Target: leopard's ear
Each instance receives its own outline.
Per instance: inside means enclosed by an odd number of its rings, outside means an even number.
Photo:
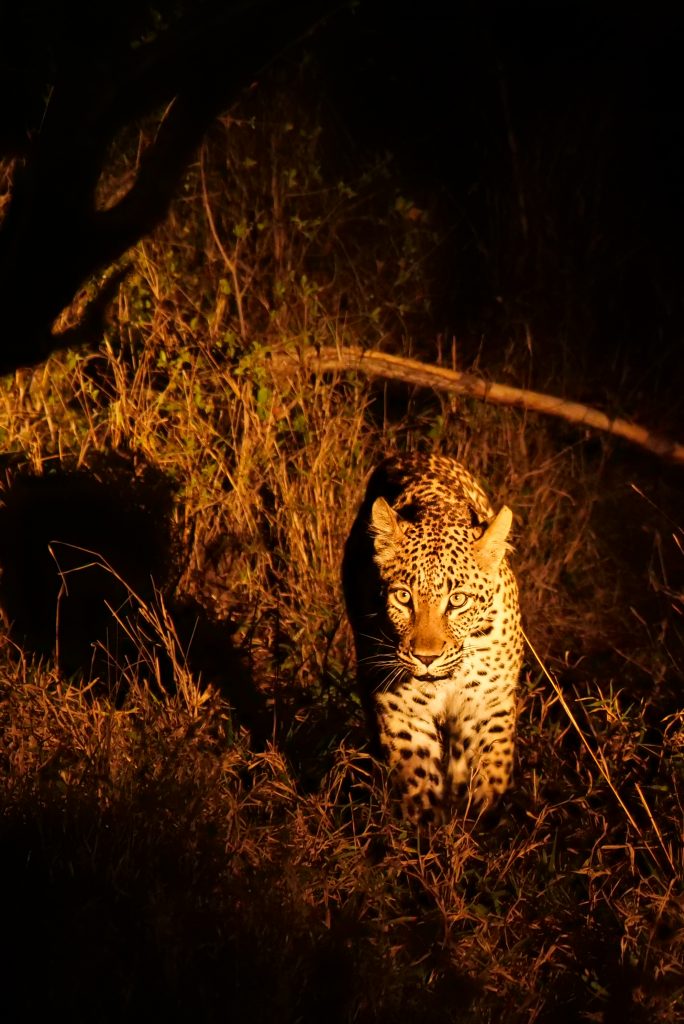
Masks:
[[[512,523],[512,512],[507,506],[503,506],[499,512],[486,529],[481,538],[474,542],[473,547],[474,556],[480,568],[489,573],[495,573],[510,546],[506,542]]]
[[[370,528],[373,535],[375,544],[376,560],[381,563],[394,554],[404,537],[404,533],[401,521],[396,512],[383,497],[379,497],[374,501],[371,511]]]

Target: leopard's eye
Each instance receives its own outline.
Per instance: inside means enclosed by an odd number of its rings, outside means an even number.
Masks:
[[[450,595],[448,605],[449,609],[460,609],[464,607],[468,604],[470,597],[468,594],[461,592],[455,592]]]
[[[397,588],[392,591],[394,597],[399,604],[406,606],[410,605],[412,600],[410,591],[405,588]]]

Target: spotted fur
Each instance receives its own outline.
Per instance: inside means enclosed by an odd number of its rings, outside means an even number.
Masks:
[[[343,579],[348,611],[355,635],[359,684],[376,748],[387,758],[405,817],[422,822],[440,820],[453,802],[461,798],[477,809],[489,807],[510,784],[514,754],[515,692],[521,664],[522,642],[516,581],[505,557],[512,514],[505,506],[495,515],[480,485],[456,460],[433,455],[389,457],[375,470],[345,548]]]

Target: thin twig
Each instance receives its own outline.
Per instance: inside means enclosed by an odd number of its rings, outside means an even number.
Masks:
[[[660,843],[662,849],[674,874],[676,874],[676,868],[669,851],[666,846],[661,832],[656,822],[649,805],[638,782],[634,784],[638,795],[647,814]]]
[[[641,840],[656,866],[660,869],[661,865],[656,855],[644,836],[641,829],[612,781],[605,759],[599,750],[600,757],[595,753],[579,725],[557,682],[547,669],[543,661],[528,637],[523,631],[524,639],[542,671],[551,684],[567,717],[578,734],[584,746],[634,829]],[[660,832],[657,828],[655,830],[670,866],[674,870],[672,860],[664,846]],[[646,807],[650,820],[654,824],[650,810]],[[645,804],[643,796],[640,792],[641,800]]]
[[[205,147],[202,147],[200,158],[200,173],[202,188],[202,198],[208,224],[214,241],[232,278],[237,312],[240,325],[240,336],[243,341],[247,341],[247,335],[242,302],[242,293],[240,286],[236,261],[231,259],[220,239],[209,200],[206,181],[205,168]]]

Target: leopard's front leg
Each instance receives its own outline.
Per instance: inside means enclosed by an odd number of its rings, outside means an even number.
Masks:
[[[515,736],[515,713],[514,694],[512,688],[499,693],[485,692],[484,699],[479,694],[471,692],[447,718],[449,753],[447,772],[447,788],[453,797],[462,799],[469,790],[473,808],[481,811],[491,807],[510,785],[513,763]]]
[[[434,701],[410,681],[399,687],[395,692],[378,694],[376,698],[381,743],[391,771],[392,783],[399,795],[404,817],[418,823],[437,823],[444,818],[444,778],[442,768],[443,750],[433,711]]]

